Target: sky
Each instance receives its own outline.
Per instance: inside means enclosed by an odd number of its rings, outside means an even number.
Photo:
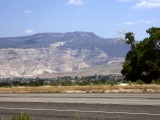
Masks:
[[[106,38],[115,38],[123,36],[123,33],[128,32],[134,32],[136,40],[142,40],[147,37],[146,30],[152,27],[160,27],[160,0],[0,0],[0,37],[10,37],[32,35],[38,33],[49,33],[47,32],[56,33],[61,33],[79,31],[92,32],[101,37]]]

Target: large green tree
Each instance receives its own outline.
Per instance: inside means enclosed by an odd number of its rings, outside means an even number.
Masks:
[[[151,83],[152,80],[158,80],[156,79],[160,78],[160,28],[158,28],[152,27],[146,31],[149,35],[149,37],[144,39],[144,40],[136,44],[135,45],[134,34],[132,33],[126,33],[125,36],[126,43],[131,46],[131,50],[127,53],[125,60],[125,61],[123,64],[123,68],[121,72],[125,77],[126,79],[131,81],[134,82],[139,79],[146,83]]]

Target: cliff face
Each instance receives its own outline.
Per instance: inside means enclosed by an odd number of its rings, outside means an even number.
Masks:
[[[11,76],[20,76],[18,77],[25,76],[30,76],[45,73],[49,73],[63,71],[63,72],[68,71],[72,71],[80,68],[87,67],[89,66],[80,58],[74,58],[71,54],[75,51],[69,50],[65,50],[63,51],[53,47],[50,47],[48,48],[27,49],[1,49],[0,52],[1,57],[0,58],[0,63],[1,69],[0,76],[4,76],[4,77],[8,75],[8,77]]]
[[[0,77],[21,77],[34,76],[39,74],[48,73],[62,72],[73,71],[82,68],[92,66],[102,65],[106,65],[110,61],[115,59],[124,57],[129,48],[123,43],[117,43],[112,39],[106,39],[99,37],[92,33],[84,32],[74,32],[72,33],[48,33],[38,34],[31,36],[20,37],[6,38],[0,38],[0,43],[1,41],[0,48]]]

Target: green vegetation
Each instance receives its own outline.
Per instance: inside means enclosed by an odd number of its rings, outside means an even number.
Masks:
[[[0,87],[4,87],[21,86],[27,86],[34,87],[47,85],[52,86],[73,86],[78,85],[78,86],[95,85],[113,85],[118,83],[116,82],[120,82],[123,81],[123,76],[121,75],[95,75],[91,76],[84,76],[80,77],[76,76],[74,77],[68,76],[53,78],[21,78],[5,78],[0,80]]]
[[[21,113],[16,115],[15,115],[11,117],[11,120],[33,120],[30,114],[28,113]],[[0,120],[10,120],[10,119],[3,117],[1,117]]]
[[[32,120],[32,117],[27,113],[21,113],[18,115],[12,116],[12,120]]]
[[[158,28],[152,27],[146,31],[149,35],[149,37],[138,43],[135,42],[134,38],[134,34],[130,32],[125,34],[125,41],[131,48],[131,49],[127,54],[125,60],[125,61],[123,64],[123,68],[121,72],[124,76],[126,80],[133,82],[136,82],[140,84],[147,83],[151,83],[153,82],[159,84],[160,74],[160,28]]]

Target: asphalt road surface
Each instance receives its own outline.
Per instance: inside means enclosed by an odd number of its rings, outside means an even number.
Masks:
[[[28,112],[32,116],[34,120],[160,120],[160,94],[158,93],[147,93],[145,94],[141,93],[137,94],[133,93],[129,94],[130,93],[121,93],[123,94],[117,93],[119,94],[0,94],[0,116],[7,117],[9,118],[14,115],[23,112]]]

